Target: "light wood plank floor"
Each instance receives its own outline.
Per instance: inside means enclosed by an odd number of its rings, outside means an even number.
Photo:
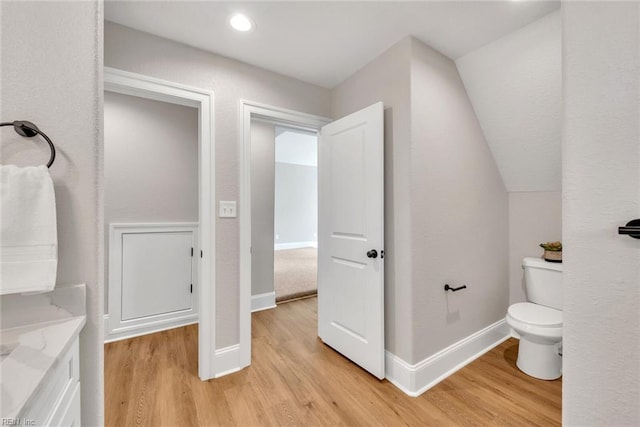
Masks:
[[[197,378],[197,325],[190,326],[105,345],[106,426],[188,426],[223,425],[227,426],[308,425],[512,426],[536,425],[541,426],[561,425],[561,380],[543,381],[530,378],[516,369],[517,341],[510,339],[417,398],[408,397],[386,380],[379,381],[322,343],[316,336],[316,297],[280,305],[277,309],[253,313],[253,359],[251,367],[219,379],[202,382]]]

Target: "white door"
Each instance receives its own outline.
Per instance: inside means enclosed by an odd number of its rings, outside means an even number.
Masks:
[[[318,170],[319,211],[318,236],[318,331],[321,340],[380,379],[384,378],[384,337],[383,182],[383,106],[381,102],[322,127],[320,132]]]

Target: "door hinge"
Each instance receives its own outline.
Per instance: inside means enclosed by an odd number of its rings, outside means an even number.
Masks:
[[[193,293],[193,284],[190,284],[190,293]]]
[[[381,258],[384,258],[384,250],[381,250]]]
[[[201,249],[200,253],[200,257],[203,258],[203,252]]]
[[[194,249],[195,248],[191,247],[191,257],[193,257],[194,253]]]

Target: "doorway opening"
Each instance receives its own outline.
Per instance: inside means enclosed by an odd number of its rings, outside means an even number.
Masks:
[[[310,296],[317,295],[318,199],[318,132],[310,132],[276,125],[275,134],[274,251],[274,284],[276,303],[280,303]]]
[[[307,138],[315,140],[315,145],[307,144],[306,151],[314,151],[317,169],[317,136],[320,128],[331,121],[330,119],[245,101],[241,101],[242,116],[240,180],[240,204],[246,208],[240,211],[240,357],[241,367],[249,366],[251,359],[251,311],[275,307],[276,292],[274,287],[276,263],[276,253],[291,249],[305,249],[293,247],[302,245],[315,251],[317,247],[317,229],[302,239],[284,246],[285,234],[276,233],[276,145],[276,134],[280,136],[286,133],[303,135]],[[314,252],[310,262],[311,268],[306,269],[311,276],[314,288],[316,287],[314,262],[317,256]],[[271,159],[258,164],[256,156]],[[316,211],[315,219],[311,218],[317,225],[317,208],[311,208]],[[254,258],[262,259],[257,264],[253,262]],[[317,192],[317,171],[315,187]],[[260,215],[255,209],[262,209]],[[284,197],[292,198],[286,195],[286,187]],[[291,209],[287,209],[287,213],[291,213]],[[262,184],[262,189],[257,188]]]
[[[119,200],[105,208],[105,227],[108,231],[109,252],[102,262],[105,267],[108,301],[105,319],[105,336],[108,341],[140,335],[190,323],[198,322],[198,375],[202,381],[213,378],[219,371],[214,348],[215,277],[213,270],[215,256],[214,209],[215,203],[214,186],[213,92],[115,69],[104,67],[105,111],[105,204]],[[185,120],[179,127],[173,125],[179,115]],[[182,128],[162,142],[158,141]],[[148,203],[154,206],[139,206]]]
[[[197,247],[198,223],[198,109],[119,93],[105,92],[104,97],[104,198],[106,297],[105,313],[109,313],[108,341],[142,335],[197,322],[197,299],[194,290],[198,285],[195,269],[194,251]]]
[[[312,296],[317,293],[317,258],[318,176],[317,165],[318,136],[316,132],[288,127],[254,118],[251,122],[251,184],[252,198],[251,202],[252,232],[252,311],[273,308],[275,304]]]
[[[384,115],[383,104],[379,102],[329,123],[324,119],[285,110],[242,102],[241,163],[240,197],[242,207],[240,227],[240,369],[251,364],[251,314],[253,238],[252,230],[254,217],[252,207],[255,194],[253,187],[256,171],[252,166],[252,120],[260,120],[317,133],[321,131],[322,137],[318,144],[318,270],[318,336],[323,342],[379,378],[384,378],[384,271],[383,256],[384,217],[383,170]]]

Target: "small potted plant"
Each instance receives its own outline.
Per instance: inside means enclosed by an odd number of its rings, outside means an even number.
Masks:
[[[544,250],[543,258],[547,261],[561,263],[562,261],[562,244],[559,240],[554,242],[549,242],[539,244]]]

